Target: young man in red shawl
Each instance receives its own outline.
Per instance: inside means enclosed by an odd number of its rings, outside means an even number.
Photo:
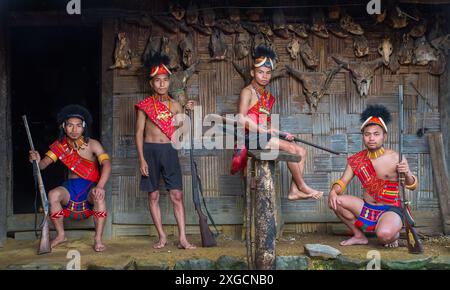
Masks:
[[[389,111],[384,106],[378,105],[368,106],[361,116],[361,129],[363,141],[366,149],[349,157],[347,166],[341,178],[333,183],[329,196],[329,206],[352,232],[353,237],[340,243],[344,246],[369,243],[363,232],[376,234],[379,242],[387,247],[398,247],[399,233],[403,225],[402,219],[403,215],[400,202],[398,177],[399,173],[405,174],[405,184],[407,189],[414,190],[417,186],[417,177],[412,174],[406,158],[400,164],[398,152],[382,147],[387,137],[387,126],[391,118]],[[363,199],[353,196],[343,194],[347,185],[354,176],[358,177],[364,189]],[[413,223],[410,213],[407,211],[407,217]]]
[[[188,242],[185,229],[185,216],[182,187],[182,176],[177,151],[174,147],[175,140],[173,140],[175,128],[173,120],[175,115],[184,113],[182,106],[168,95],[171,72],[168,68],[169,58],[158,53],[153,56],[147,65],[150,67],[149,82],[154,94],[135,105],[136,111],[136,134],[135,138],[141,175],[140,190],[148,192],[150,212],[159,236],[159,240],[153,247],[161,250],[167,243],[167,237],[163,230],[159,202],[159,190],[160,176],[162,175],[166,188],[169,192],[179,230],[179,242],[178,247],[184,249],[195,249],[196,247]],[[188,101],[185,108],[189,110],[193,109],[193,101]]]
[[[51,241],[52,248],[66,241],[63,224],[63,217],[69,217],[76,220],[85,219],[93,215],[95,224],[94,250],[98,252],[104,251],[106,247],[102,242],[102,237],[105,221],[107,216],[104,187],[109,178],[111,171],[111,164],[110,159],[100,142],[89,137],[89,128],[92,121],[91,115],[84,107],[77,105],[68,105],[62,109],[57,118],[60,129],[60,136],[51,146],[42,161],[38,151],[30,151],[29,161],[37,160],[40,169],[43,170],[59,160],[69,169],[68,178],[62,185],[51,190],[48,194],[50,209],[50,217],[55,227],[57,234],[56,238]],[[98,163],[102,167],[101,174],[98,168]]]
[[[275,67],[275,54],[268,46],[262,45],[255,49],[254,56],[254,62],[251,72],[252,80],[251,84],[242,89],[240,96],[239,111],[238,117],[239,123],[244,126],[246,131],[245,140],[245,148],[235,150],[231,170],[233,174],[245,167],[247,158],[246,155],[248,149],[277,149],[301,156],[301,162],[288,162],[288,167],[292,175],[292,179],[288,196],[288,200],[311,199],[320,199],[324,193],[308,187],[303,177],[307,151],[294,142],[292,142],[294,136],[288,133],[286,135],[285,140],[272,136],[281,132],[271,127],[270,120],[271,111],[275,101],[275,97],[265,88],[270,82],[272,73]]]

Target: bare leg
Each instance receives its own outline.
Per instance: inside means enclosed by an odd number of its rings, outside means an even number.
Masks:
[[[50,208],[50,213],[53,214],[61,211],[63,206],[67,205],[70,199],[70,195],[66,188],[60,186],[55,188],[48,193],[48,197]],[[57,232],[57,236],[51,242],[51,248],[54,248],[60,244],[66,242],[67,240],[65,236],[63,221],[63,217],[55,219],[51,219]]]
[[[350,239],[341,242],[340,245],[343,246],[356,245],[361,244],[363,245],[368,243],[368,240],[360,229],[354,225],[356,218],[360,213],[364,204],[363,200],[353,196],[344,195],[339,197],[340,204],[338,204],[335,212],[338,217],[351,231],[353,235]]]
[[[303,199],[308,198],[319,199],[323,196],[323,192],[315,190],[309,187],[305,182],[303,178],[303,173],[305,165],[306,159],[306,150],[294,143],[283,140],[276,138],[271,138],[266,148],[270,148],[274,149],[278,147],[281,150],[293,154],[299,155],[302,157],[300,162],[288,162],[287,164],[292,176],[292,179],[297,186],[298,191],[294,189],[289,192],[288,199],[291,200]]]
[[[380,243],[384,245],[385,247],[394,248],[398,247],[398,239],[400,235],[400,231],[403,225],[401,219],[397,213],[391,212],[385,212],[380,218],[376,227],[376,234],[378,239]]]
[[[185,226],[185,216],[182,191],[178,190],[170,190],[170,197],[173,204],[174,211],[174,215],[177,222],[179,233],[179,243],[178,248],[187,249],[195,249],[196,247],[188,242],[187,240]]]
[[[100,217],[94,216],[94,220],[95,226],[96,231],[94,241],[94,250],[97,252],[101,252],[105,250],[106,248],[102,241],[102,236],[105,223],[106,219],[106,217]],[[89,198],[89,202],[90,202],[94,204],[94,211],[105,212],[106,212],[106,202],[104,197],[101,199],[96,199],[90,194]]]
[[[159,249],[163,248],[166,244],[167,242],[166,235],[163,230],[162,223],[160,208],[159,203],[159,191],[156,191],[149,193],[149,207],[151,215],[159,236],[159,241],[153,246],[155,249]]]

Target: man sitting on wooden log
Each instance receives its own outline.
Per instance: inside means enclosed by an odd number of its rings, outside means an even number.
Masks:
[[[89,127],[93,119],[87,109],[78,105],[68,105],[62,109],[57,118],[60,129],[60,136],[51,146],[42,161],[37,151],[30,151],[29,161],[37,160],[41,171],[59,160],[69,169],[68,179],[62,185],[51,190],[48,194],[50,209],[50,217],[55,227],[57,235],[51,242],[52,249],[66,240],[63,223],[63,218],[68,217],[78,220],[85,219],[93,215],[95,223],[95,237],[94,250],[100,252],[105,250],[105,246],[102,242],[102,237],[105,220],[107,216],[104,186],[109,178],[111,170],[111,161],[100,142],[89,137]],[[100,174],[97,162],[103,167]]]
[[[285,140],[272,136],[281,133],[270,125],[270,113],[276,99],[266,88],[270,81],[275,64],[275,54],[272,49],[262,44],[254,50],[254,64],[251,71],[252,80],[251,84],[242,89],[240,96],[239,111],[238,117],[240,123],[245,129],[245,148],[237,148],[233,157],[232,167],[231,172],[235,173],[244,168],[246,164],[247,156],[247,149],[271,149],[284,151],[301,156],[301,161],[297,162],[288,162],[288,167],[292,175],[292,179],[290,189],[288,196],[288,200],[311,199],[320,199],[324,193],[308,187],[303,177],[307,151],[293,141],[294,135],[287,133]]]
[[[149,206],[151,215],[159,236],[159,240],[153,247],[157,249],[164,248],[167,243],[166,235],[163,230],[159,202],[159,195],[160,174],[163,178],[166,188],[170,194],[179,231],[179,242],[178,247],[184,249],[195,249],[196,247],[188,242],[185,229],[185,215],[183,197],[182,175],[177,152],[172,143],[175,130],[173,119],[175,115],[183,112],[182,106],[168,95],[170,82],[169,77],[171,73],[167,66],[170,60],[167,56],[157,53],[150,59],[150,63],[145,65],[150,66],[150,79],[149,84],[155,93],[135,105],[136,111],[136,134],[135,138],[141,175],[140,190],[148,192]],[[193,106],[193,101],[188,101],[185,108],[191,110]]]
[[[411,172],[406,158],[398,164],[399,156],[397,152],[382,147],[387,137],[387,125],[391,119],[390,113],[384,106],[378,105],[368,106],[361,116],[361,130],[364,144],[366,149],[349,157],[347,166],[341,178],[333,182],[329,195],[329,206],[352,232],[353,236],[349,239],[341,242],[342,246],[362,244],[367,244],[368,240],[363,232],[370,233],[376,233],[379,242],[387,247],[398,247],[399,232],[402,228],[403,221],[399,192],[398,173],[404,173],[406,178],[405,185],[407,189],[414,190],[417,186],[417,179]],[[351,195],[343,195],[347,185],[355,175],[359,178],[365,191],[362,199]],[[411,219],[410,213],[406,216]]]

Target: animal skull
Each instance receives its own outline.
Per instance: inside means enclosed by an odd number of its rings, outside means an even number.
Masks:
[[[431,47],[431,46],[428,42],[425,37],[424,37],[417,39],[417,43],[416,47],[414,51],[414,56],[413,63],[417,65],[426,65],[430,62],[433,61],[437,61],[438,59],[436,55],[435,49]]]
[[[378,52],[383,58],[383,62],[385,66],[389,65],[390,59],[390,55],[392,54],[393,50],[393,46],[389,38],[384,38],[378,47]]]
[[[339,64],[343,65],[343,67],[351,72],[353,80],[357,87],[357,89],[361,97],[367,97],[369,92],[370,87],[374,74],[375,70],[380,67],[383,63],[383,58],[379,58],[372,61],[362,62],[350,62],[333,56],[333,59]]]
[[[363,36],[357,36],[353,38],[355,39],[354,40],[353,44],[354,48],[354,52],[357,57],[361,57],[365,56],[369,54],[369,46],[367,38]]]
[[[287,71],[302,82],[303,86],[303,93],[305,94],[306,100],[309,105],[311,109],[317,110],[318,105],[320,100],[326,92],[330,85],[335,74],[340,70],[341,66],[335,68],[326,72],[303,72],[299,71],[288,65],[286,65]]]
[[[194,62],[194,58],[193,53],[194,55],[194,49],[192,39],[192,35],[189,34],[189,35],[180,42],[179,47],[181,51],[182,62],[185,67],[190,67]]]
[[[290,54],[291,59],[295,60],[296,59],[297,59],[300,49],[300,42],[297,38],[293,38],[289,44],[288,43],[287,49]]]
[[[414,48],[414,43],[412,39],[410,38],[408,34],[404,34],[399,52],[399,63],[405,65],[410,64],[413,62]]]
[[[364,33],[364,31],[360,25],[354,22],[353,18],[349,15],[344,15],[340,20],[340,26],[345,30],[350,33],[357,35],[363,35]]]
[[[240,60],[241,59],[245,58],[249,53],[250,49],[250,38],[249,34],[245,31],[236,35],[236,41],[235,52],[236,58]]]
[[[307,67],[312,68],[313,68],[317,67],[319,63],[319,59],[312,49],[306,41],[305,41],[301,44],[300,51],[301,56]]]

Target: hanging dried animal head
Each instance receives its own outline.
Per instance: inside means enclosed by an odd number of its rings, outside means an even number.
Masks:
[[[407,65],[412,63],[413,62],[414,50],[414,42],[410,36],[409,38],[409,35],[405,33],[404,35],[403,33],[402,41],[400,45],[399,54],[398,52],[399,59],[399,63],[403,65]]]
[[[287,26],[285,17],[283,12],[282,9],[275,9],[273,13],[272,18],[273,32],[278,36],[284,39],[288,39],[289,37],[289,33],[287,29]]]
[[[194,51],[192,35],[190,34],[183,38],[184,39],[180,41],[179,47],[181,52],[181,57],[182,63],[184,67],[188,67],[192,65],[194,62]]]
[[[318,56],[317,56],[309,45],[307,41],[303,41],[300,46],[300,53],[303,60],[305,64],[308,68],[316,68],[319,64],[319,60]]]
[[[246,11],[246,14],[249,20],[252,21],[256,22],[261,20],[261,16],[265,13],[264,12],[262,8],[254,8]]]
[[[384,65],[388,66],[390,61],[390,57],[393,51],[393,46],[389,38],[384,38],[378,47],[378,53],[382,56]]]
[[[240,16],[240,10],[236,8],[229,8],[228,11],[229,20],[233,23],[239,23],[241,19]]]
[[[422,19],[418,24],[414,25],[412,29],[410,30],[408,34],[412,37],[417,38],[424,36],[426,32],[427,28],[427,21],[426,19]]]
[[[414,55],[413,64],[418,65],[427,65],[429,62],[438,60],[435,49],[431,47],[431,46],[428,42],[425,37],[423,37],[416,40],[416,45],[414,51]]]
[[[430,44],[436,49],[439,50],[443,51],[446,55],[449,48],[450,50],[450,34],[446,34],[448,35],[444,35],[431,40]]]
[[[150,61],[150,60],[155,54],[160,52],[161,48],[161,38],[156,36],[149,36],[144,52],[141,58],[142,64],[144,65]]]
[[[401,7],[396,6],[395,8],[391,9],[388,11],[389,23],[392,28],[396,29],[400,29],[406,27],[408,24],[408,19],[406,15],[400,8]]]
[[[202,9],[200,16],[200,22],[203,26],[208,27],[214,27],[215,23],[216,16],[214,10],[209,7],[205,6],[203,6]]]
[[[119,32],[117,35],[116,42],[115,46],[116,44],[114,55],[115,61],[113,65],[108,68],[113,69],[117,69],[115,68],[124,69],[129,68],[131,65],[131,50],[129,46],[129,42],[125,32]]]
[[[186,20],[186,24],[191,25],[197,24],[198,22],[198,6],[194,3],[196,2],[191,1],[186,11],[185,20]]]
[[[187,96],[186,91],[187,83],[191,76],[196,72],[199,61],[195,61],[191,66],[184,70],[180,70],[176,72],[171,74],[170,77],[169,95],[176,100],[183,106],[187,103]]]
[[[288,51],[292,60],[296,60],[299,54],[300,50],[300,41],[296,38],[294,37],[290,42],[287,47],[287,51]]]
[[[350,36],[350,34],[346,31],[337,23],[327,23],[327,28],[331,33],[340,38],[346,38]]]
[[[177,45],[175,41],[171,41],[168,37],[164,36],[161,39],[161,53],[168,56],[170,58],[170,62],[168,66],[171,70],[177,69],[179,65],[178,62],[179,57],[178,54],[178,49]]]
[[[341,9],[338,5],[334,5],[336,6],[329,7],[328,12],[328,17],[330,20],[335,21],[339,20],[341,13]]]
[[[360,57],[361,57],[365,56],[369,54],[369,46],[367,38],[363,35],[361,36],[355,36],[354,39],[353,44],[355,56]]]
[[[343,15],[339,22],[341,27],[341,28],[350,33],[356,35],[363,35],[364,33],[364,31],[360,25],[356,23],[350,15],[346,14],[347,15]]]
[[[177,21],[181,21],[184,18],[186,11],[182,5],[177,1],[172,1],[169,6],[169,10],[171,14]]]
[[[433,75],[440,75],[444,73],[447,66],[447,58],[442,51],[438,51],[437,54],[437,60],[432,60],[428,65],[428,72]]]
[[[385,21],[387,14],[387,9],[385,9],[379,14],[375,14],[374,16],[375,20],[375,24],[381,23]]]
[[[314,109],[316,112],[320,100],[328,89],[335,75],[341,68],[341,66],[338,66],[326,72],[303,72],[299,71],[288,65],[286,65],[287,71],[291,74],[296,78],[302,82],[303,86],[303,93],[305,94],[307,103],[309,104],[311,112]]]
[[[216,29],[215,29],[213,33],[210,37],[209,49],[211,58],[214,60],[224,60],[226,56],[227,50],[227,46],[224,41],[223,36],[220,30]]]
[[[251,43],[250,36],[245,30],[244,32],[237,34],[236,37],[235,55],[238,60],[240,60],[244,58],[249,55],[251,47]]]
[[[294,23],[296,24],[288,24],[287,27],[288,30],[294,33],[298,36],[302,38],[307,38],[308,36],[307,30],[305,24],[298,23]]]
[[[258,24],[259,30],[264,36],[268,37],[272,37],[274,34],[269,24],[265,23],[260,23],[262,24]]]
[[[215,22],[215,27],[219,29],[223,32],[227,34],[232,34],[236,32],[235,28],[236,26],[227,19],[220,19]]]
[[[312,25],[310,28],[313,33],[322,38],[328,38],[329,36],[328,29],[327,31],[325,17],[323,13],[322,9],[321,9],[314,11],[312,18]]]
[[[338,64],[342,64],[344,68],[350,71],[352,75],[353,80],[361,97],[367,97],[369,92],[370,87],[374,74],[375,70],[380,67],[383,63],[383,59],[379,58],[372,61],[362,62],[351,62],[347,60],[333,56],[333,58]]]

